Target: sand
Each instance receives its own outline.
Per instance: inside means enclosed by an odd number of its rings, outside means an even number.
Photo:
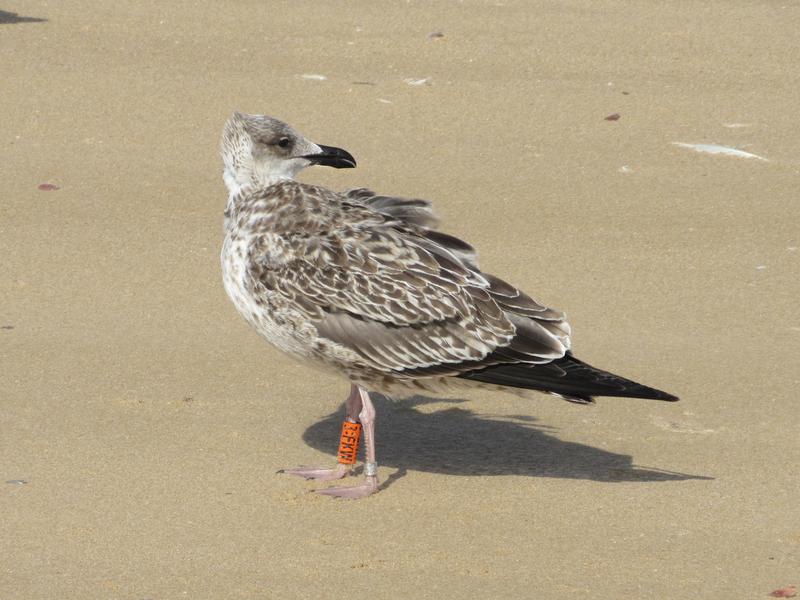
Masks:
[[[800,202],[800,79],[797,64],[798,4],[776,2],[483,2],[49,2],[9,0],[1,12],[0,180],[0,598],[51,599],[374,598],[759,598],[800,580],[797,406],[800,375]],[[346,148],[360,160],[357,170],[311,169],[303,179],[341,189],[356,186],[433,199],[447,230],[477,244],[483,265],[571,316],[576,354],[590,362],[682,396],[678,404],[606,398],[592,408],[481,391],[473,397],[391,403],[379,398],[378,449],[385,489],[365,501],[339,501],[311,494],[314,483],[275,474],[283,466],[332,463],[346,382],[320,376],[274,351],[247,327],[224,296],[218,261],[225,193],[217,149],[222,123],[236,109],[283,117],[317,142]],[[694,152],[673,143],[728,145],[768,161]]]

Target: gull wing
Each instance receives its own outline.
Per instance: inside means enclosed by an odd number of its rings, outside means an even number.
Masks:
[[[252,262],[252,273],[268,292],[280,294],[289,305],[305,313],[316,328],[319,336],[351,349],[371,368],[391,374],[418,377],[467,372],[507,361],[543,364],[564,356],[569,347],[569,327],[562,313],[542,306],[514,287],[477,269],[471,247],[458,239],[418,224],[407,208],[429,210],[418,201],[371,195],[362,190],[343,195],[313,186],[295,184],[293,199],[266,235],[269,239],[255,247],[272,248]]]

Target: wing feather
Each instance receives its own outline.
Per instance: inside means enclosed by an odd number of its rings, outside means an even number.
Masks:
[[[438,217],[434,214],[431,202],[423,199],[411,199],[379,195],[366,188],[358,188],[346,191],[343,196],[349,200],[365,205],[382,214],[398,220],[408,225],[414,225],[434,229],[439,223]]]

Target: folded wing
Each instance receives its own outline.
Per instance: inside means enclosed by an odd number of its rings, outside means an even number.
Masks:
[[[304,230],[296,223],[279,234],[285,260],[279,264],[265,257],[255,274],[267,289],[278,292],[310,318],[321,336],[351,349],[370,367],[396,376],[421,377],[447,374],[456,375],[508,361],[543,364],[564,356],[569,347],[569,327],[562,313],[543,306],[506,282],[480,271],[471,245],[431,228],[437,224],[428,201],[379,196],[361,188],[339,196],[338,202],[326,202],[329,212],[311,222],[303,220]],[[321,188],[306,187],[306,193],[313,193]]]

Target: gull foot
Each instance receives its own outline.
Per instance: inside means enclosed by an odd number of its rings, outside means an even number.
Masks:
[[[277,473],[299,476],[309,480],[329,481],[341,479],[351,472],[348,466],[340,464],[335,468],[327,468],[303,466],[287,469],[282,469]]]
[[[317,490],[314,491],[319,494],[348,499],[354,499],[366,497],[376,493],[379,489],[377,477],[366,477],[365,482],[360,485],[349,487],[335,487]]]

